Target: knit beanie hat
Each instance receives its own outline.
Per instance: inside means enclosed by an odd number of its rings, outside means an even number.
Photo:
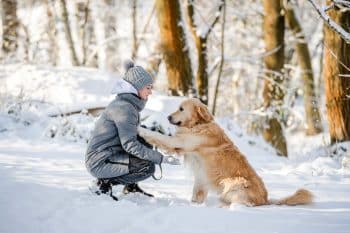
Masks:
[[[123,79],[130,83],[136,90],[139,90],[143,88],[148,85],[153,84],[153,79],[149,73],[140,66],[135,66],[133,62],[134,61],[129,60],[124,63],[125,72],[126,71],[124,76]]]

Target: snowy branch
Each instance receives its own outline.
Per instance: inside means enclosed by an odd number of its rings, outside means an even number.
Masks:
[[[207,24],[207,28],[203,27],[202,27],[199,31],[198,26],[194,21],[194,8],[193,3],[194,5],[194,0],[188,0],[187,3],[187,8],[188,20],[191,27],[191,30],[195,30],[192,33],[195,35],[193,36],[198,36],[202,38],[207,38],[211,32],[215,25],[218,21],[220,17],[222,8],[224,4],[223,1],[220,1],[217,6],[218,8],[215,15],[215,18],[211,24]]]
[[[215,18],[211,25],[210,25],[206,34],[207,35],[209,35],[211,31],[214,27],[215,25],[218,21],[220,17],[221,12],[224,4],[223,0],[222,2],[219,3],[218,10],[217,10]]]
[[[334,1],[332,2],[341,8],[348,8],[349,11],[350,9],[350,3],[349,1],[341,0],[332,0]]]
[[[317,12],[329,27],[343,38],[346,42],[346,43],[350,43],[350,33],[346,31],[339,25],[330,18],[326,13],[326,7],[321,7],[317,6],[314,0],[307,0],[310,2]],[[336,2],[340,4],[340,2],[347,2],[345,1],[334,1],[336,4]],[[344,3],[343,4],[344,6]]]
[[[214,92],[213,104],[212,107],[211,112],[214,116],[215,115],[216,109],[216,104],[217,100],[218,90],[219,85],[223,69],[224,61],[224,56],[225,44],[224,46],[225,33],[226,13],[226,4],[225,0],[222,0],[222,4],[221,7],[223,7],[222,21],[221,28],[221,44],[220,48],[221,52],[221,56],[218,74],[216,81]]]

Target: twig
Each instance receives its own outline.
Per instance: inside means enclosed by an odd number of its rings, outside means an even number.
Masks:
[[[222,42],[221,45],[221,57],[220,62],[218,75],[215,87],[214,97],[212,111],[211,111],[213,115],[215,115],[216,107],[217,96],[218,92],[218,88],[220,81],[220,80],[222,73],[224,61],[224,36],[226,17],[226,5],[225,0],[222,1],[223,13],[222,20],[221,37]]]

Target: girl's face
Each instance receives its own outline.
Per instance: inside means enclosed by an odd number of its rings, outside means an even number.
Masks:
[[[150,84],[139,90],[138,89],[138,93],[139,97],[143,100],[147,100],[149,95],[153,94],[152,93],[152,88],[153,88],[152,84]]]

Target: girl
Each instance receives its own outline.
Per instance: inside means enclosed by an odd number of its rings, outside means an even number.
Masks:
[[[163,155],[155,150],[137,135],[137,128],[140,122],[140,112],[144,107],[148,98],[152,91],[153,78],[140,66],[135,66],[133,62],[129,61],[125,65],[126,72],[123,78],[116,83],[115,92],[118,93],[116,97],[105,109],[96,123],[88,144],[85,161],[86,166],[91,175],[97,178],[97,189],[96,194],[108,193],[116,200],[118,199],[112,195],[112,185],[120,184],[125,185],[123,193],[135,192],[139,192],[149,196],[154,196],[143,191],[136,183],[154,175],[155,169],[155,164],[161,164],[163,159]]]

